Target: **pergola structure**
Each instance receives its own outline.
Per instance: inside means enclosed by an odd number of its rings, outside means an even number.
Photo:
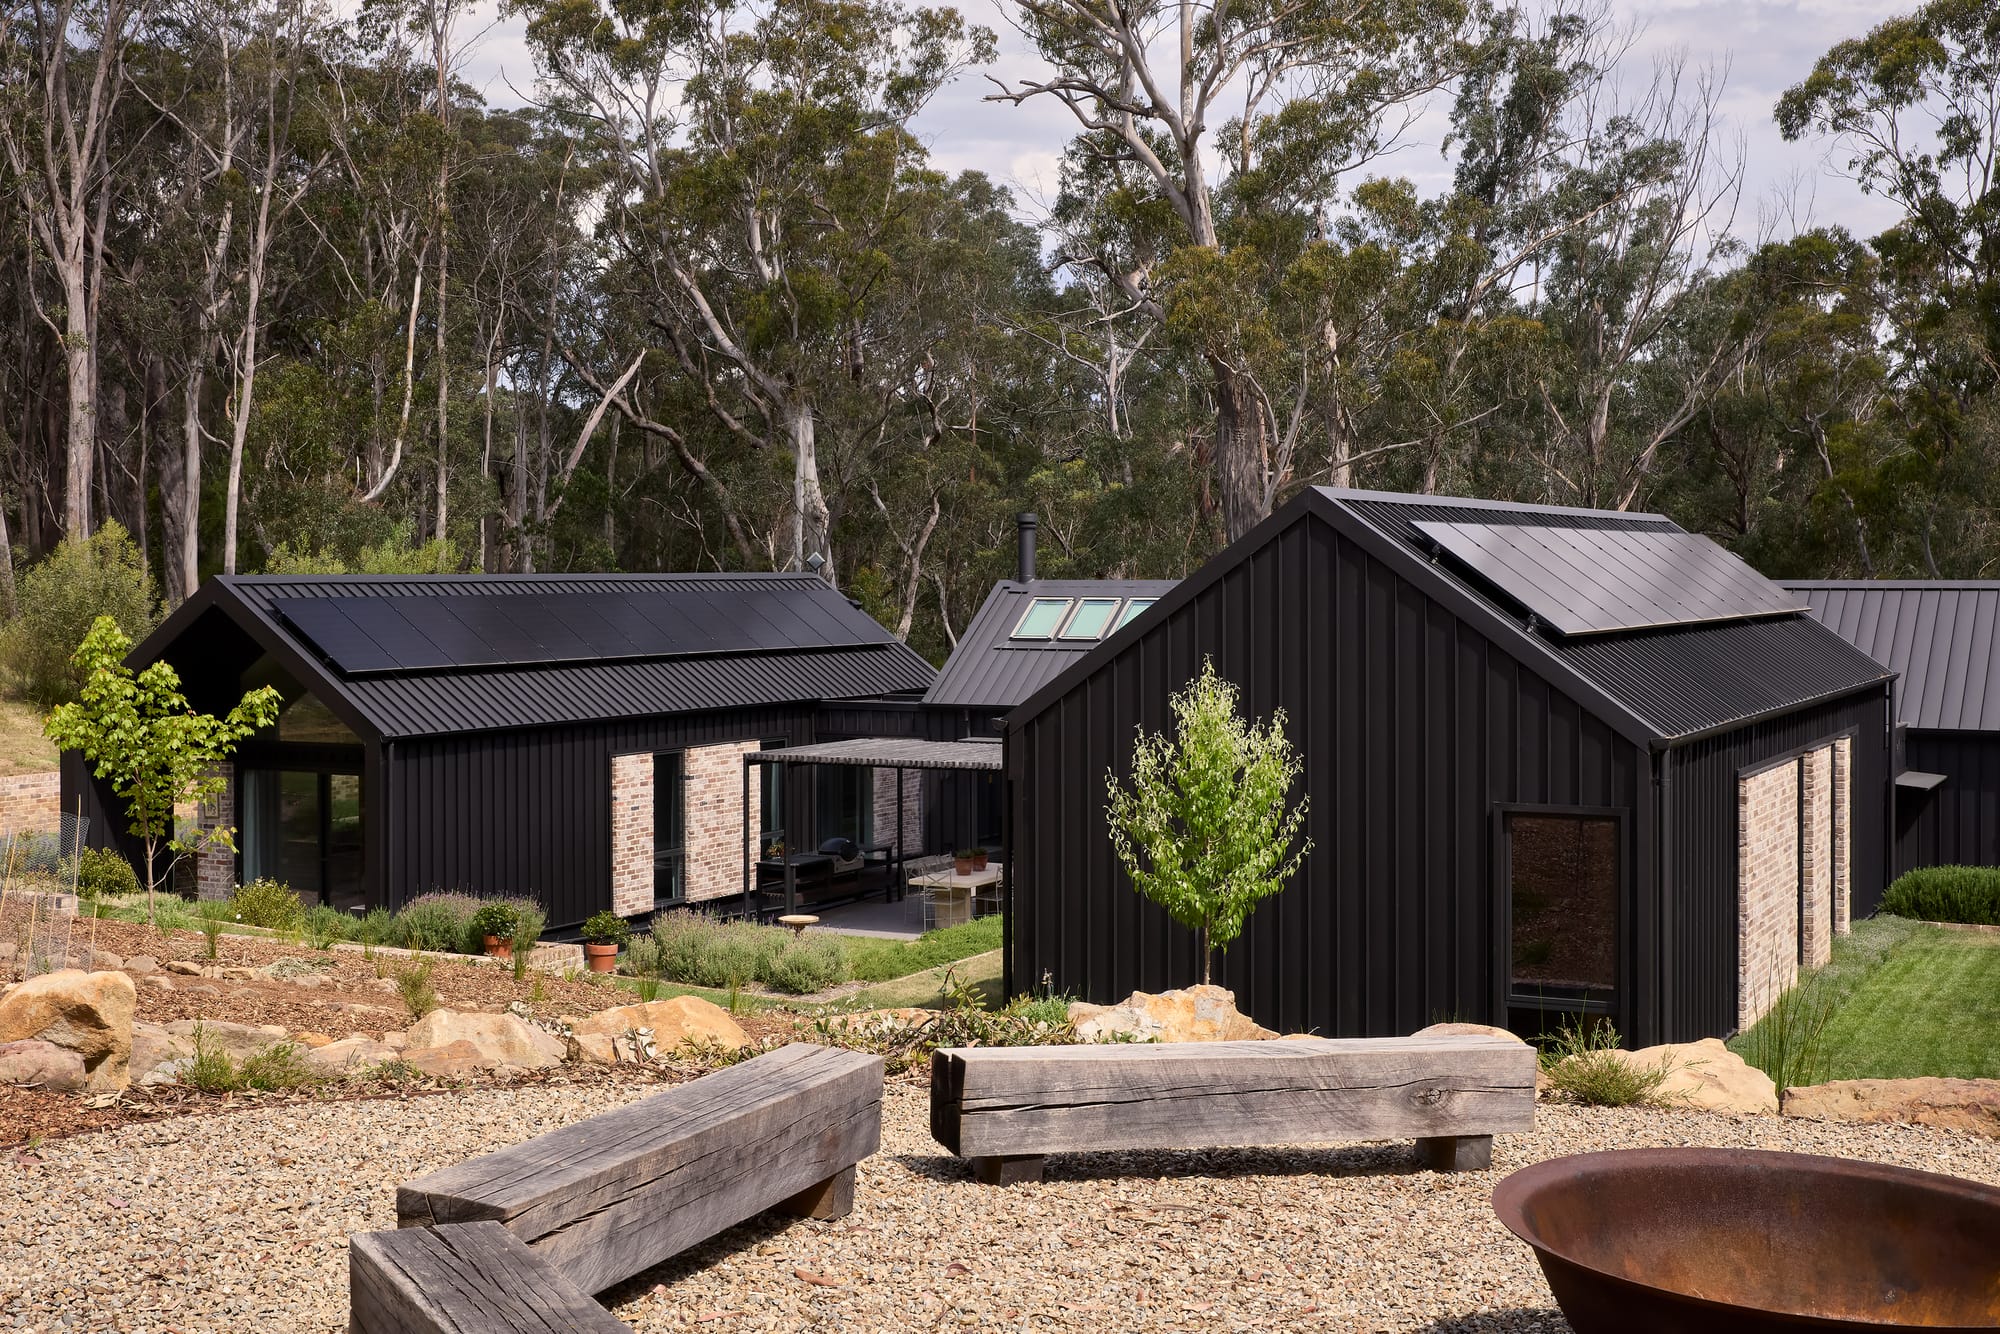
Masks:
[[[903,775],[907,770],[976,771],[998,772],[1003,764],[999,739],[941,741],[912,738],[857,738],[745,753],[742,793],[745,915],[756,912],[756,883],[750,824],[751,765],[833,765],[893,770],[896,775],[897,809],[895,850],[892,866],[903,861],[904,792]],[[797,853],[788,848],[784,860],[784,908],[787,915],[797,912]],[[793,803],[788,792],[787,807]]]

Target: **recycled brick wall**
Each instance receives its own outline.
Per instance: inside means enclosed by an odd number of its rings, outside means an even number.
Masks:
[[[611,910],[621,916],[632,917],[650,913],[654,902],[654,826],[653,814],[654,756],[650,753],[615,755],[611,760]]]
[[[921,855],[923,839],[922,770],[902,770],[903,818],[901,837],[897,837],[897,793],[896,770],[878,768],[873,775],[873,842],[882,844],[899,843],[909,856]]]
[[[1832,748],[1833,832],[1832,836],[1833,886],[1832,916],[1834,933],[1839,935],[1851,934],[1852,892],[1852,827],[1853,741],[1852,737],[1840,737]]]
[[[0,834],[35,832],[56,832],[59,827],[61,811],[60,771],[0,776]]]
[[[231,898],[237,883],[235,850],[227,844],[210,844],[203,840],[201,848],[192,859],[195,897],[205,900],[225,900]],[[234,765],[224,766],[225,784],[218,795],[201,804],[194,814],[195,825],[202,833],[221,827],[236,828]]]
[[[1738,868],[1739,957],[1738,1026],[1745,1029],[1754,1023],[1797,978],[1799,947],[1799,801],[1800,763],[1794,761],[1739,779]]]
[[[756,839],[761,827],[761,792],[753,774],[749,790],[749,820],[744,819],[744,755],[760,750],[760,741],[751,740],[689,749],[683,753],[685,803],[686,897],[693,903],[742,894],[744,887],[743,864],[747,838]]]
[[[1802,757],[1801,886],[1799,952],[1801,967],[1819,967],[1830,960],[1833,931],[1834,867],[1834,814],[1833,749],[1830,745],[1812,751]]]

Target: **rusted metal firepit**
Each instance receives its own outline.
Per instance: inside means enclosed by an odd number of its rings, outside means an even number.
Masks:
[[[1942,1175],[1830,1157],[1750,1150],[1636,1149],[1549,1159],[1508,1176],[1493,1192],[1493,1205],[1502,1223],[1533,1247],[1562,1310],[1578,1334],[1728,1334],[1769,1331],[1993,1330],[2000,1327],[2000,1189]]]

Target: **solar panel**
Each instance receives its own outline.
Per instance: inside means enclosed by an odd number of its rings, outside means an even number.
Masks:
[[[1572,636],[1800,613],[1807,609],[1804,599],[1763,578],[1741,560],[1703,536],[1665,529],[1590,529],[1520,525],[1419,521],[1414,526],[1453,558],[1562,635]]]
[[[525,593],[410,595],[289,599],[278,608],[288,622],[341,672],[351,675],[428,670],[607,661],[711,654],[816,649],[887,642],[887,635],[874,621],[839,598],[809,590],[749,586],[739,590],[684,588],[565,594]]]

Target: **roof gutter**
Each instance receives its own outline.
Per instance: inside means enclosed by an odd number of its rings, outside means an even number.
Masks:
[[[1659,738],[1654,741],[1652,748],[1657,751],[1671,750],[1797,712],[1803,709],[1850,697],[1872,694],[1882,690],[1895,680],[1893,673],[1873,681],[1832,691],[1776,706],[1692,732]]]

